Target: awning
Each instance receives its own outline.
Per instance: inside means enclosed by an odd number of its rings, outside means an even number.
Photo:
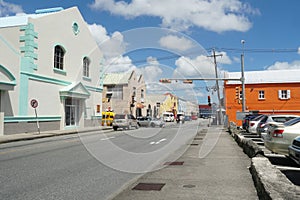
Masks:
[[[60,96],[65,97],[69,97],[76,98],[85,99],[89,98],[90,94],[90,93],[86,87],[80,82],[78,83],[74,83],[64,88],[59,91],[60,92]]]
[[[142,108],[141,109],[145,107],[142,103],[137,103],[136,107],[138,108]]]

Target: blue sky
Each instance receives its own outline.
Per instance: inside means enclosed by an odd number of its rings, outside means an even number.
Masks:
[[[227,71],[232,72],[240,71],[240,57],[243,48],[245,55],[245,71],[264,70],[300,69],[300,55],[298,51],[300,44],[299,0],[278,0],[274,1],[268,0],[188,0],[181,1],[171,0],[134,0],[130,1],[100,0],[75,0],[71,1],[53,0],[28,0],[24,1],[14,0],[0,0],[0,17],[22,13],[31,14],[37,9],[56,7],[67,8],[77,6],[96,38],[100,41],[107,39],[113,39],[108,45],[111,52],[106,60],[118,58],[119,67],[114,65],[114,71],[123,71],[138,68],[142,68],[141,72],[146,72],[146,81],[153,81],[166,75],[165,71],[169,71],[169,75],[177,72],[182,77],[190,77],[194,72],[188,65],[203,66],[197,70],[204,76],[208,75],[213,76],[214,70],[212,59],[206,56],[212,54],[212,48],[215,48],[217,54],[223,55],[217,58],[219,72]],[[138,28],[148,33],[148,29],[144,27],[164,28],[179,31],[164,38],[164,48],[146,48],[133,51],[129,51],[122,43],[127,42],[125,37]],[[193,87],[195,91],[193,95],[197,97],[200,103],[206,101],[207,92],[203,83],[195,83],[191,86],[182,86],[182,88]],[[144,37],[148,38],[154,36],[147,34],[137,34],[136,37]],[[215,83],[205,83],[212,88]],[[197,48],[189,50],[195,43]],[[244,48],[241,43],[241,39],[245,41]],[[175,49],[174,44],[182,49]],[[163,34],[166,30],[162,29]],[[202,47],[205,52],[201,51]]]

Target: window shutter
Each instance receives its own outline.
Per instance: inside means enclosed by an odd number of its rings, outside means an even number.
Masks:
[[[278,98],[281,99],[282,99],[282,90],[278,90]]]
[[[291,94],[290,90],[287,90],[287,99],[290,99],[291,98]]]

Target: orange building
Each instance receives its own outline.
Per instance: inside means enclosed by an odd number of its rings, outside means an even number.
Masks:
[[[253,71],[245,72],[245,99],[246,111],[255,111],[261,114],[295,114],[300,115],[300,70],[268,70],[264,71]],[[235,122],[238,126],[242,126],[242,121],[237,119],[237,112],[242,112],[242,86],[240,81],[224,81],[224,104],[229,122]],[[227,73],[227,78],[241,78],[241,72],[234,72],[232,73]]]

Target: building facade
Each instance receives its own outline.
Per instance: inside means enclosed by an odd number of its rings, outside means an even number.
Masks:
[[[68,9],[57,8],[38,10],[33,14],[0,18],[0,47],[1,51],[0,58],[0,110],[2,118],[2,134],[11,134],[21,132],[31,132],[36,131],[35,121],[39,121],[41,130],[57,130],[82,128],[88,126],[99,126],[98,120],[101,116],[101,110],[102,88],[99,83],[102,54],[99,49],[77,7],[73,7]]]
[[[104,75],[103,86],[103,96],[102,101],[103,105],[102,110],[112,110],[116,113],[128,113],[132,114],[137,117],[146,115],[147,109],[145,104],[146,92],[146,87],[144,79],[142,75],[137,75],[135,71],[119,73],[108,73]]]
[[[257,112],[261,114],[293,114],[300,115],[300,78],[299,80],[300,70],[268,70],[264,71],[253,71],[245,72],[245,96],[246,112]],[[226,114],[228,116],[228,120],[236,123],[240,126],[243,122],[237,118],[237,112],[242,112],[242,86],[240,82],[236,81],[226,81],[224,84],[224,95]],[[228,73],[227,78],[240,78],[240,73],[233,72],[235,73]]]

